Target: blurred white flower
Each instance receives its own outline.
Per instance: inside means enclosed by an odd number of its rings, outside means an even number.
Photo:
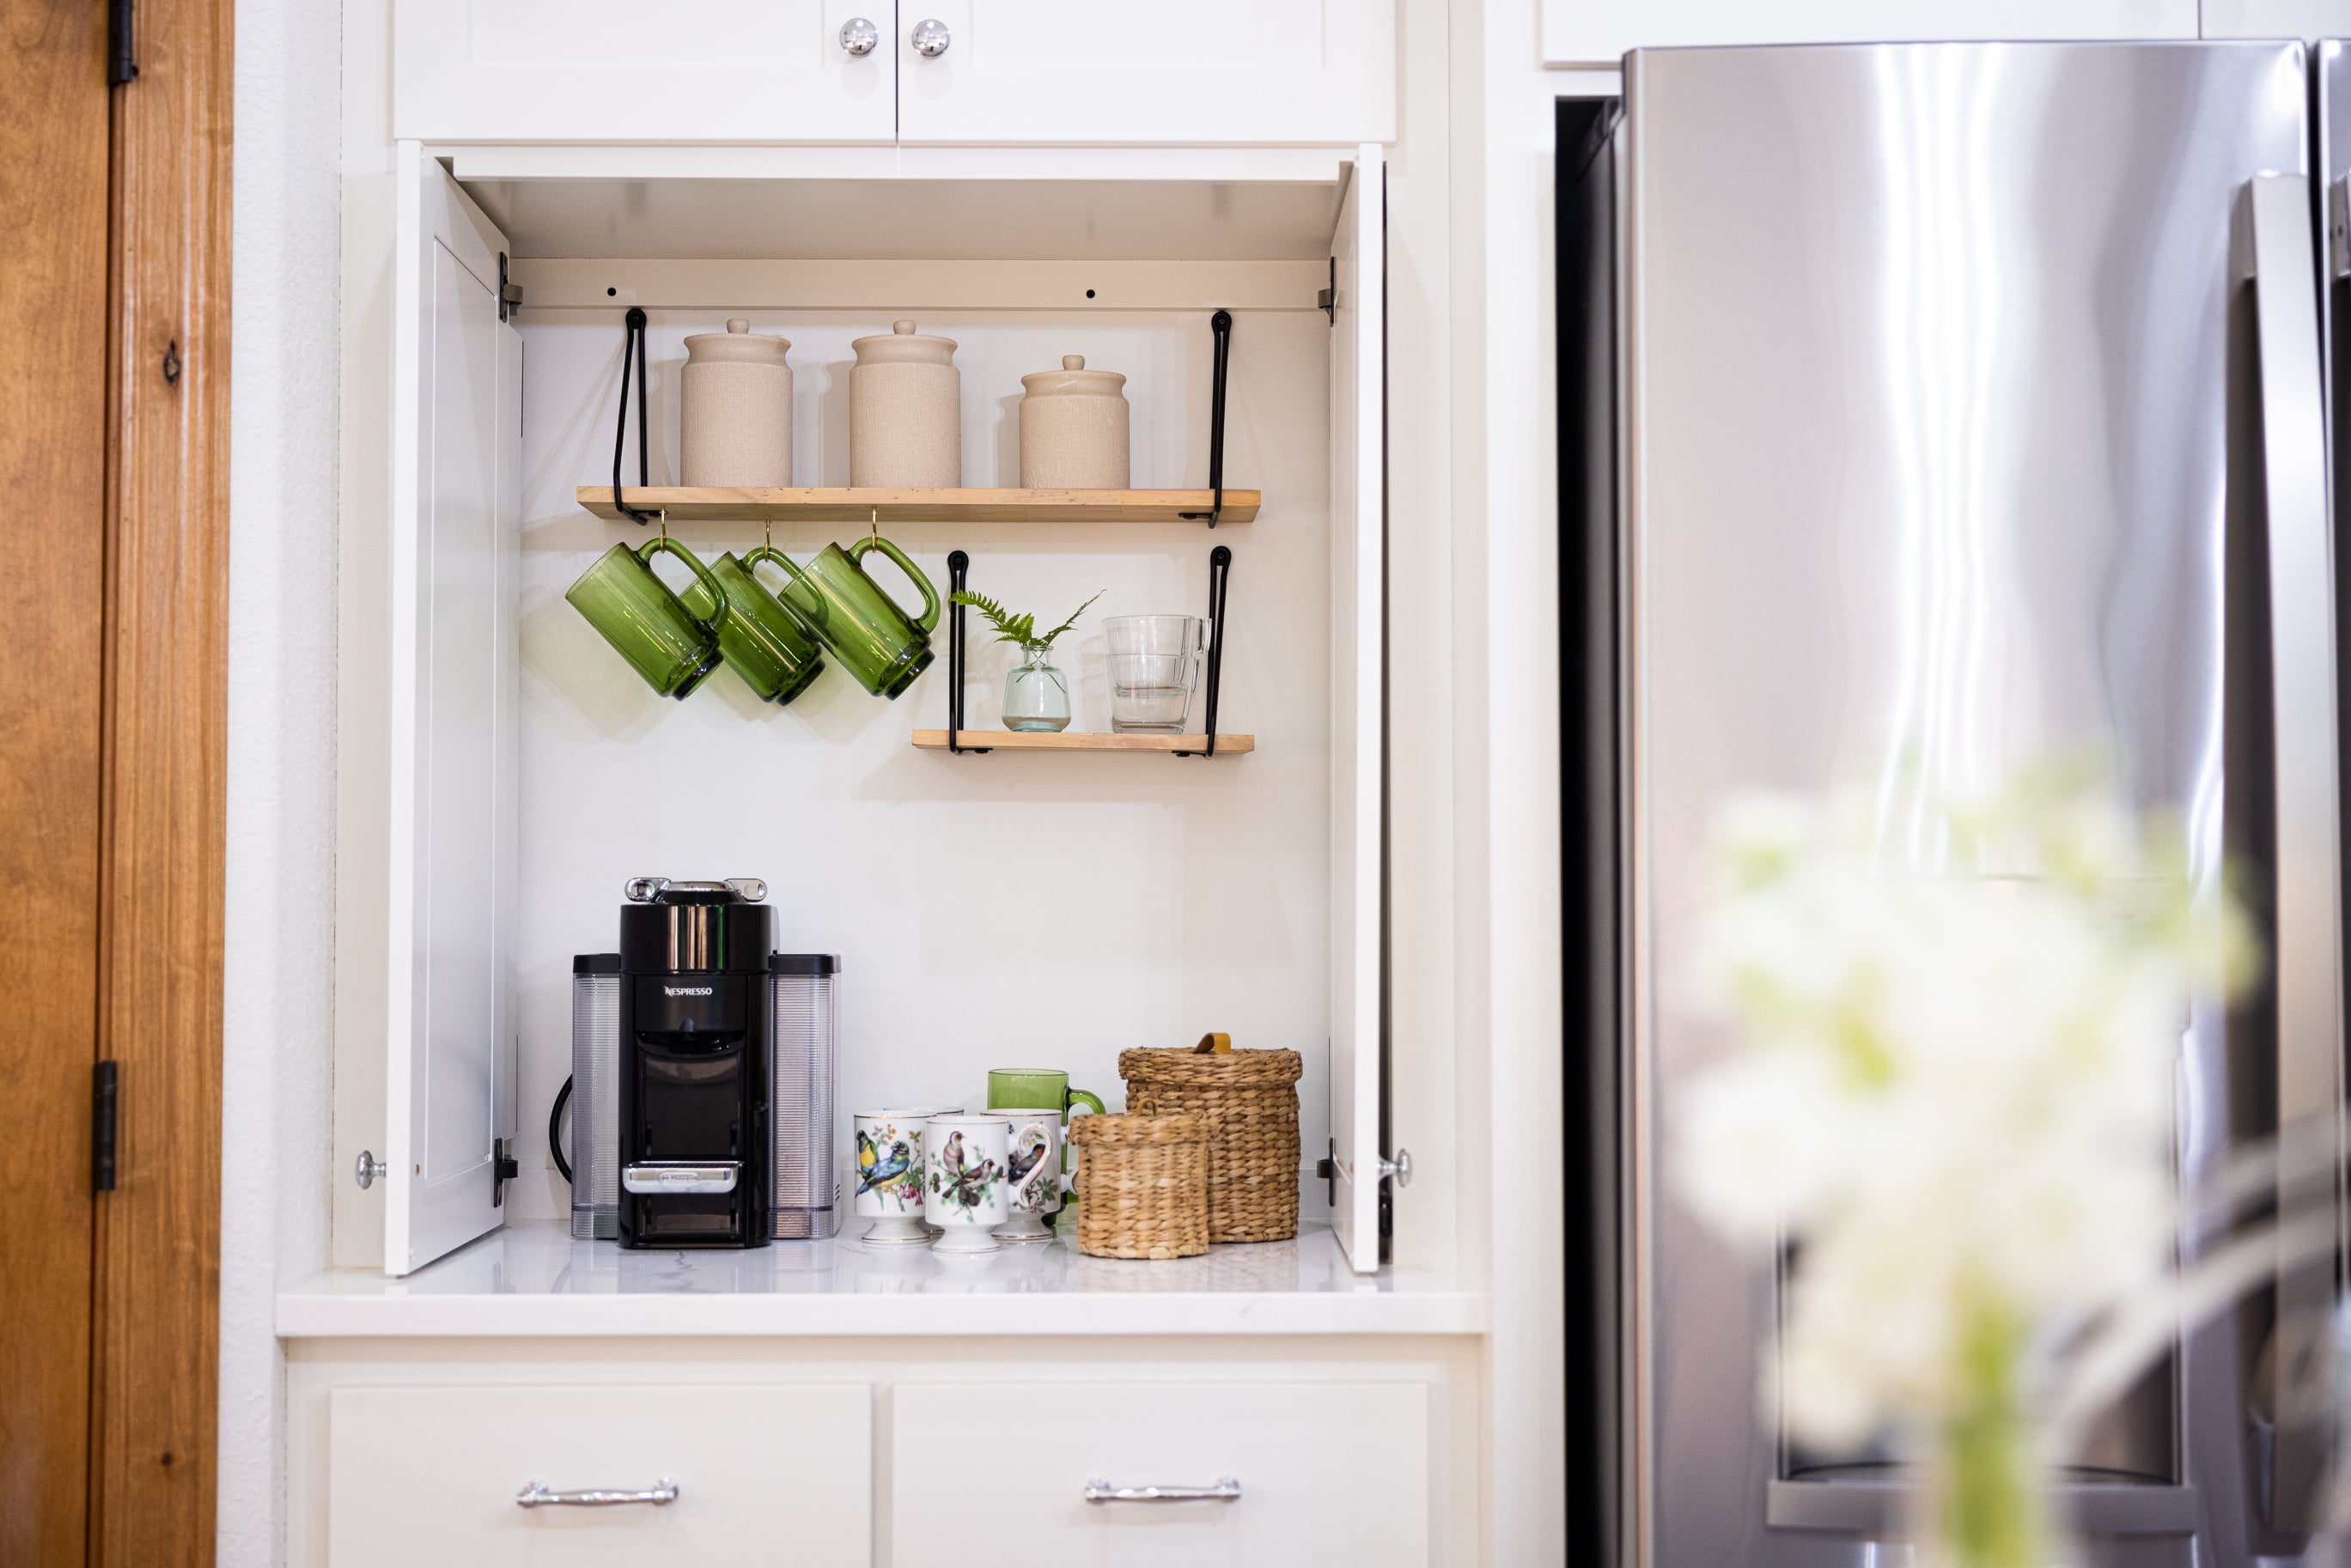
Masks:
[[[1865,800],[1812,802],[1761,793],[1732,800],[1717,821],[1707,913],[1688,981],[1698,1002],[1736,1027],[1742,1047],[1687,1086],[1670,1134],[1680,1189],[1699,1213],[1729,1237],[1799,1247],[1781,1363],[1782,1407],[1800,1440],[1835,1449],[1890,1427],[1930,1430],[1965,1392],[1985,1324],[2019,1325],[2020,1342],[2048,1344],[2160,1278],[2170,1260],[2172,1085],[2187,995],[2241,970],[2250,944],[2226,898],[2184,876],[2184,857],[2078,773],[2035,775],[1999,800],[1954,805],[1938,842],[1965,871],[1917,871],[1882,863]]]

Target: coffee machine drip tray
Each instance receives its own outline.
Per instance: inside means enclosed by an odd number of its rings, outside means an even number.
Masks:
[[[622,1168],[622,1187],[629,1192],[641,1194],[727,1193],[735,1190],[740,1176],[741,1161],[646,1161],[629,1164]]]

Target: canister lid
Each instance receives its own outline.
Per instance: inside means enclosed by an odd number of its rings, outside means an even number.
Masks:
[[[891,333],[860,337],[851,343],[861,365],[879,363],[917,363],[952,366],[952,356],[958,344],[948,337],[917,334],[913,319],[893,321]]]
[[[777,952],[769,956],[768,967],[771,974],[830,976],[841,971],[841,961],[838,955],[786,953]]]
[[[575,954],[572,966],[574,974],[619,974],[622,971],[621,954],[615,953]]]
[[[690,363],[754,363],[782,366],[790,341],[779,336],[750,333],[747,318],[728,318],[724,333],[689,335],[684,340]]]
[[[1062,358],[1061,369],[1026,375],[1020,379],[1029,397],[1066,396],[1123,397],[1122,389],[1126,379],[1123,373],[1086,369],[1082,355],[1067,355]]]

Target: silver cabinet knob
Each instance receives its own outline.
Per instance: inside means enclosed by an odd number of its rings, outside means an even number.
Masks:
[[[839,40],[843,50],[852,57],[862,57],[872,53],[878,45],[880,36],[876,24],[860,16],[846,22],[840,30]]]
[[[370,1189],[376,1180],[389,1176],[389,1168],[386,1163],[376,1158],[371,1151],[362,1150],[357,1158],[354,1169],[354,1178],[357,1185],[362,1189]]]
[[[927,58],[936,57],[946,52],[951,42],[951,33],[946,25],[936,18],[927,18],[917,24],[911,36],[911,43],[917,53]]]
[[[1382,1179],[1393,1179],[1399,1188],[1409,1188],[1412,1178],[1412,1159],[1408,1150],[1399,1149],[1394,1160],[1382,1159],[1378,1163],[1378,1176]]]

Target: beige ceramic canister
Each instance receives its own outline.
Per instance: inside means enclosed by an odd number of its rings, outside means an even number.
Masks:
[[[953,362],[954,339],[917,334],[912,320],[898,320],[890,334],[863,337],[852,341],[857,360],[850,374],[851,484],[855,487],[955,488],[962,485],[960,372]]]
[[[785,358],[790,343],[779,336],[750,334],[747,319],[732,318],[724,333],[689,336],[684,340],[688,358],[683,371],[681,395],[681,462],[683,482],[686,486],[788,487],[793,483],[793,375]]]
[[[1127,489],[1131,479],[1129,406],[1123,396],[1123,374],[1086,369],[1082,355],[1064,356],[1061,369],[1023,376],[1025,392],[1019,413],[1020,486],[1034,489]]]

